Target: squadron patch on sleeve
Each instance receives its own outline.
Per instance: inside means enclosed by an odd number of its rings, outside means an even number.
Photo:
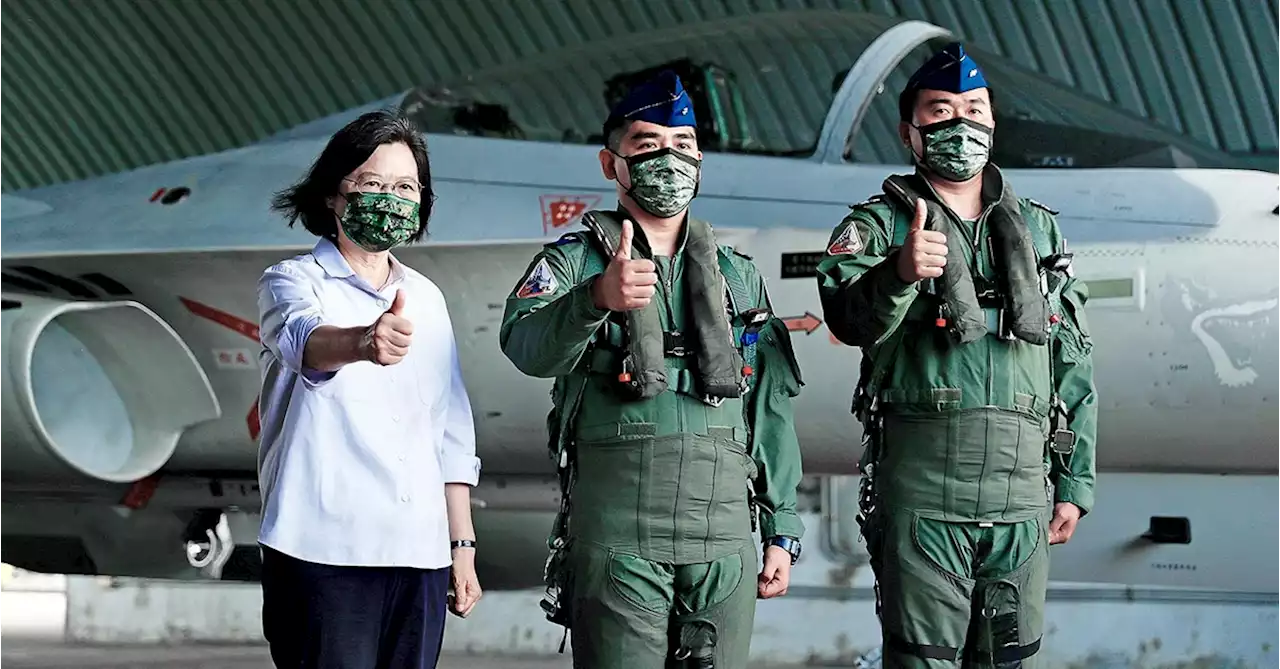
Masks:
[[[542,258],[533,269],[517,292],[516,297],[520,299],[525,299],[553,293],[557,290],[558,284],[546,258]]]
[[[840,234],[831,244],[827,250],[827,255],[850,255],[859,253],[864,247],[864,245],[857,230],[857,223],[851,221]]]

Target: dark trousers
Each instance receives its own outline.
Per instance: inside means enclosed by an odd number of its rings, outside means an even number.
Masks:
[[[334,566],[305,562],[262,545],[263,630],[275,666],[280,669],[434,669],[438,660],[444,631],[449,568],[430,570],[406,568]]]

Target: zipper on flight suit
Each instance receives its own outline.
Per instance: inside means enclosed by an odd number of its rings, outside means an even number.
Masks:
[[[664,290],[663,302],[668,319],[668,325],[673,333],[677,332],[673,304],[674,281],[676,253],[669,257],[669,266],[668,271],[663,271],[663,266],[657,261],[658,255],[651,254],[660,281]],[[685,423],[683,409],[676,410],[677,418],[677,432],[685,432]],[[664,352],[664,366],[665,364],[665,350]]]
[[[952,217],[954,227],[960,231],[965,240],[972,248],[973,253],[972,270],[979,278],[986,279],[982,275],[982,266],[983,260],[981,246],[981,242],[987,219],[995,205],[986,205],[975,222],[973,233],[971,237],[964,228],[964,221],[948,209],[944,213]],[[985,391],[984,405],[988,407],[994,406],[994,380],[993,375],[994,357],[990,342],[983,341],[987,348],[988,363],[985,375],[986,386]],[[993,262],[990,267],[994,271],[995,267]],[[989,251],[992,245],[988,243]]]
[[[979,277],[986,279],[982,272],[983,259],[982,255],[981,242],[984,238],[985,225],[989,214],[995,206],[987,205],[980,214],[979,218],[975,222],[973,245],[974,268],[977,272]],[[986,395],[984,405],[990,407],[995,405],[994,398],[994,380],[993,376],[994,358],[993,349],[989,341],[983,341],[987,348],[988,365],[986,371]],[[990,262],[990,269],[994,275],[995,267],[995,262]],[[993,248],[988,238],[988,253]]]

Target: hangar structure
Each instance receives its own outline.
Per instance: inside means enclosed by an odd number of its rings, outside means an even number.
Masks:
[[[789,119],[813,117],[796,106],[826,107],[862,46],[842,39],[851,26],[886,26],[910,18],[943,26],[1007,65],[1115,109],[1113,125],[1142,120],[1193,147],[1169,158],[1170,163],[1277,170],[1277,0],[616,0],[369,0],[221,0],[215,3],[149,1],[2,0],[0,188],[11,191],[95,176],[251,144],[291,127],[416,88],[425,91],[465,89],[470,81],[509,82],[534,108],[527,115],[544,119],[562,115],[604,118],[603,73],[583,70],[604,60],[615,70],[697,55],[744,79],[742,104],[762,107],[760,133],[785,138]],[[1095,118],[1077,119],[1080,128],[1096,126]],[[522,71],[545,75],[522,80]]]

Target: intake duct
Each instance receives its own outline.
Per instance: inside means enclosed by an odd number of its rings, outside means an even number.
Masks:
[[[220,406],[206,376],[189,348],[161,318],[139,303],[131,301],[71,301],[5,293],[0,326],[0,366],[3,370],[0,431],[3,441],[2,477],[7,481],[57,481],[82,476],[113,483],[132,482],[156,472],[169,460],[186,428],[220,416]]]

